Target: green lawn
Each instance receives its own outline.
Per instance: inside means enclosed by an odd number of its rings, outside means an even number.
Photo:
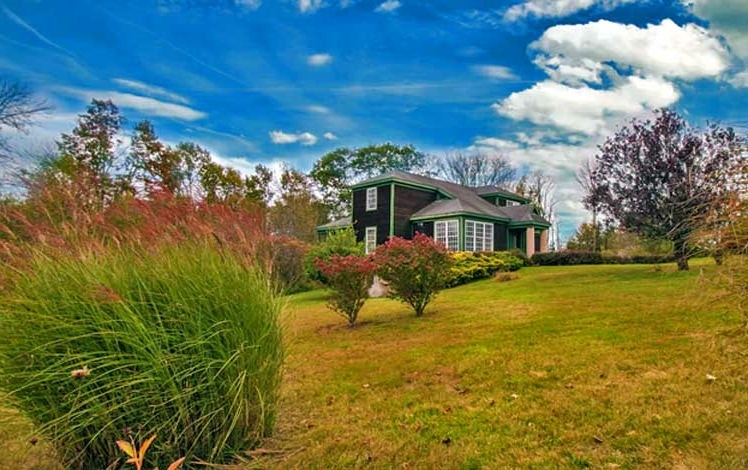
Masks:
[[[742,319],[720,300],[720,293],[708,281],[714,269],[711,262],[699,261],[686,273],[676,273],[673,266],[603,266],[523,268],[511,282],[483,281],[442,292],[421,318],[417,318],[403,305],[387,299],[371,299],[360,313],[360,324],[349,330],[344,320],[325,308],[324,292],[314,291],[291,297],[286,310],[288,353],[277,433],[259,450],[249,455],[243,468],[456,468],[679,468],[683,469],[748,468],[748,386],[746,376],[748,337],[738,328]],[[28,443],[20,437],[0,432],[0,446],[18,451]],[[12,467],[0,453],[0,468],[55,468],[42,466]]]

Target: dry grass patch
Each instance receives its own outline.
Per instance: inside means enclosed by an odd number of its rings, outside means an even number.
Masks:
[[[699,268],[713,269],[707,262],[689,273],[678,273],[669,265],[657,271],[650,266],[597,266],[524,269],[521,278],[505,284],[487,280],[443,292],[422,318],[413,318],[402,305],[383,299],[372,299],[361,312],[362,324],[350,331],[330,312],[317,292],[292,297],[288,309],[295,340],[290,346],[275,450],[282,451],[248,462],[247,468],[640,468],[745,468],[748,462],[744,449],[748,440],[748,397],[744,369],[746,336],[725,334],[741,319],[725,305],[713,300],[717,294],[699,283]],[[708,382],[706,373],[718,378]]]
[[[658,271],[649,266],[578,266],[522,269],[520,278],[502,284],[490,279],[442,292],[419,319],[403,305],[386,299],[370,299],[360,314],[361,323],[351,329],[325,306],[324,291],[307,292],[289,298],[285,318],[288,348],[277,432],[262,448],[247,455],[241,469],[338,468],[404,469],[587,468],[618,469],[663,468],[703,469],[748,468],[748,384],[746,378],[748,337],[739,327],[742,316],[720,300],[715,288],[700,281],[700,269],[709,277],[714,267],[707,261],[695,263],[693,272],[681,273],[668,264]]]

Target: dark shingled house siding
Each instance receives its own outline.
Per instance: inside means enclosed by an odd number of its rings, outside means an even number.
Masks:
[[[416,212],[422,209],[432,202],[436,200],[436,193],[432,191],[427,191],[399,186],[395,186],[395,224],[394,235],[408,239],[412,237],[413,231],[411,226],[410,217]]]
[[[377,187],[377,209],[374,211],[366,211],[366,188],[358,189],[353,192],[353,212],[354,228],[356,235],[357,241],[363,241],[365,236],[365,231],[366,227],[377,226],[377,245],[381,244],[385,242],[389,235],[390,205],[390,184]]]
[[[417,232],[428,236],[429,237],[433,238],[434,234],[434,222],[428,221],[430,222],[416,222],[412,224],[412,237]]]
[[[494,251],[504,251],[508,249],[507,230],[507,224],[503,223],[494,223]]]

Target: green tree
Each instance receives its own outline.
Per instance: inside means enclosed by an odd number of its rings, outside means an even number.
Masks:
[[[570,239],[567,241],[566,248],[570,250],[599,252],[612,249],[612,242],[616,234],[616,230],[612,224],[592,223],[585,222],[580,225]]]
[[[118,164],[118,150],[123,142],[118,135],[125,121],[119,110],[112,102],[93,99],[85,114],[79,115],[77,125],[70,134],[62,134],[58,146],[60,165],[60,171],[66,172],[68,177],[80,182],[85,194],[81,194],[84,203],[91,208],[100,209],[113,200],[126,186],[126,181],[115,176],[115,170]]]
[[[327,220],[329,212],[327,207],[315,194],[313,182],[307,175],[293,168],[284,167],[280,176],[280,187],[278,197],[269,211],[269,218],[271,230],[274,234],[290,236],[309,243],[314,243],[317,239],[316,227]]]
[[[358,148],[339,148],[322,156],[314,165],[309,175],[316,184],[322,196],[322,200],[330,209],[333,215],[341,216],[349,212],[351,199],[350,186],[356,182],[395,170],[419,173],[428,172],[429,164],[427,156],[410,145],[399,146],[391,143],[386,143]]]

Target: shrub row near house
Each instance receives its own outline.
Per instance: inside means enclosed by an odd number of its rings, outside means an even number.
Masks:
[[[559,251],[557,252],[536,253],[532,256],[531,260],[534,265],[543,266],[580,265],[611,264],[648,264],[669,263],[675,261],[674,255],[643,255],[625,256],[605,255],[599,252],[579,251]]]
[[[497,272],[506,272],[515,271],[524,266],[525,262],[521,259],[510,252],[457,252],[452,254],[454,263],[450,270],[450,278],[447,282],[447,287],[453,287],[477,280],[491,277]]]

